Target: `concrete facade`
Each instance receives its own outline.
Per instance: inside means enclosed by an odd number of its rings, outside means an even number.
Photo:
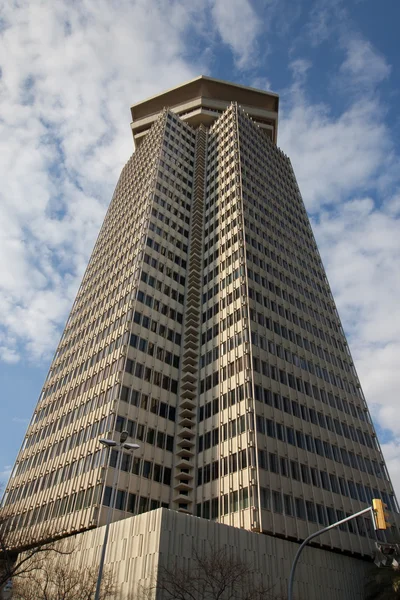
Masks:
[[[271,536],[254,533],[164,509],[159,509],[112,524],[106,561],[106,566],[113,571],[119,590],[116,600],[127,600],[130,594],[133,598],[140,587],[150,585],[157,574],[159,565],[177,564],[181,568],[190,566],[193,561],[193,550],[200,554],[208,552],[210,541],[217,547],[225,547],[231,553],[250,565],[265,586],[280,600],[287,596],[287,579],[298,544]],[[362,600],[364,596],[364,580],[372,563],[311,547],[306,548],[297,568],[294,600]],[[104,532],[104,526],[78,535],[67,542],[77,548],[70,560],[77,566],[93,565],[98,563]],[[156,600],[163,600],[162,595],[159,591]]]

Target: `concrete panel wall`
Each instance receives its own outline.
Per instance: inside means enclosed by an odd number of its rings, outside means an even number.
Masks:
[[[286,598],[287,580],[294,555],[298,547],[295,543],[270,536],[247,531],[165,509],[160,509],[114,523],[111,527],[106,563],[114,571],[119,587],[119,593],[116,600],[127,600],[130,593],[132,598],[138,586],[148,584],[157,571],[158,565],[177,560],[180,567],[191,565],[194,548],[200,553],[210,548],[210,541],[217,547],[226,546],[259,572],[265,586],[273,587],[273,593],[280,598]],[[362,600],[365,575],[370,567],[370,563],[335,553],[315,548],[306,548],[297,569],[295,595],[296,600]],[[104,527],[76,535],[70,542],[77,547],[70,559],[74,565],[98,564],[101,546],[104,536]]]

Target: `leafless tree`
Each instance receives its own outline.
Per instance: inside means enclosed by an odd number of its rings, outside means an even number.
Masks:
[[[98,571],[96,567],[88,567],[80,568],[72,567],[70,563],[70,557],[53,556],[50,560],[46,560],[39,569],[19,576],[14,580],[13,589],[13,600],[92,600],[95,593]],[[115,597],[116,588],[111,571],[105,570],[103,574],[101,591],[100,596],[101,600],[107,600]]]
[[[155,597],[157,592],[161,593],[163,600],[277,600],[279,596],[273,595],[273,587],[269,588],[263,587],[261,574],[255,571],[249,564],[231,555],[225,547],[217,549],[210,545],[208,552],[201,554],[194,552],[191,566],[184,568],[180,567],[176,561],[171,565],[160,566],[152,584],[142,588],[132,599],[149,600]]]
[[[4,515],[0,517],[0,591],[9,580],[21,576],[30,575],[41,568],[52,555],[67,555],[73,553],[73,547],[67,548],[54,541],[49,542],[50,536],[42,535],[43,541],[38,542],[31,538],[27,537],[22,537],[16,538],[10,524],[10,519]]]

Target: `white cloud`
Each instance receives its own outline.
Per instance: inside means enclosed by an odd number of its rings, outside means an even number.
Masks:
[[[236,59],[236,64],[240,68],[252,67],[252,62],[256,57],[256,48],[257,38],[262,29],[262,21],[256,14],[249,0],[212,0],[212,14],[214,22],[222,41],[230,47]]]
[[[307,208],[312,212],[324,205],[343,201],[350,194],[372,188],[377,188],[392,165],[392,144],[387,127],[382,121],[376,118],[379,106],[378,100],[371,98],[356,101],[346,110],[337,116],[332,116],[328,107],[323,105],[313,105],[303,99],[302,95],[296,88],[297,96],[288,113],[282,112],[278,133],[279,143],[291,158]],[[382,173],[382,167],[386,163],[388,167]]]
[[[392,480],[393,485],[396,491],[397,498],[400,498],[400,437],[390,442],[386,443],[382,445],[382,449],[385,459],[390,476]]]
[[[168,7],[157,2],[120,0],[117,11],[113,2],[88,0],[73,4],[61,0],[51,5],[34,3],[5,3],[3,10],[4,27],[0,37],[1,76],[0,169],[1,189],[0,254],[7,259],[0,262],[0,358],[8,363],[18,360],[20,345],[31,359],[44,357],[54,345],[71,304],[121,168],[134,149],[129,128],[129,104],[192,77],[206,70],[184,60],[186,29],[195,20],[194,15],[197,9],[180,0],[170,0]]]
[[[352,38],[344,37],[342,43],[346,51],[346,57],[340,69],[340,74],[348,80],[348,84],[355,88],[366,87],[373,87],[389,77],[392,68],[387,63],[385,58],[377,52],[369,42],[360,38]]]
[[[337,34],[337,30],[343,21],[347,20],[347,14],[346,10],[343,6],[343,0],[316,0],[309,13],[309,19],[306,28],[306,32],[312,46],[317,46],[331,38],[332,36]]]

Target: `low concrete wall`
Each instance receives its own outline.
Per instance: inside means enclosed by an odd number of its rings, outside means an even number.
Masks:
[[[270,536],[254,533],[165,509],[159,509],[111,524],[106,564],[113,569],[120,590],[117,600],[127,600],[129,593],[133,597],[138,586],[148,584],[160,565],[177,560],[180,566],[190,566],[194,549],[201,553],[209,548],[209,542],[218,547],[225,546],[259,572],[266,587],[272,587],[272,592],[279,598],[286,598],[287,580],[298,544]],[[311,547],[305,549],[296,572],[295,600],[362,600],[365,576],[372,564],[358,559]],[[69,559],[75,565],[98,564],[104,535],[104,526],[78,535],[70,540],[77,548]]]

